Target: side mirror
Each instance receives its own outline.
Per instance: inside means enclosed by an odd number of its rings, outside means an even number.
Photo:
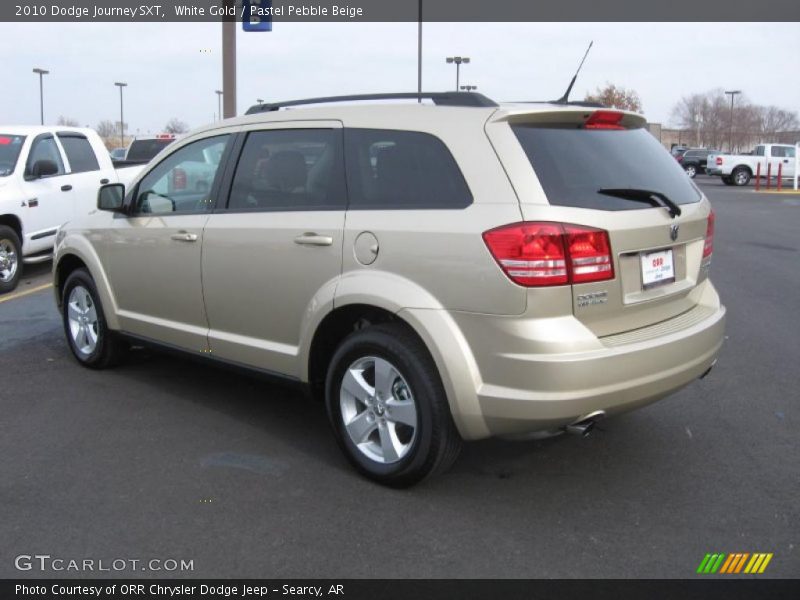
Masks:
[[[58,166],[54,161],[46,159],[40,159],[34,163],[30,171],[30,177],[33,179],[37,179],[48,176],[58,174],[59,170]]]
[[[115,212],[123,212],[124,207],[125,185],[118,183],[102,185],[98,190],[97,207],[99,210]]]

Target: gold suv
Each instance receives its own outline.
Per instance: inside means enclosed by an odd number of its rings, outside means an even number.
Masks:
[[[571,103],[498,105],[478,93],[424,94],[428,103],[367,103],[355,101],[417,98],[416,94],[316,99],[254,106],[247,115],[199,129],[162,151],[129,187],[110,184],[99,190],[98,211],[59,230],[54,265],[55,288],[70,348],[81,365],[99,369],[116,363],[130,342],[162,345],[213,361],[238,365],[298,381],[324,400],[334,433],[345,455],[361,473],[388,485],[405,486],[450,466],[463,441],[488,437],[587,433],[597,419],[639,407],[666,396],[710,371],[723,341],[725,310],[708,276],[713,247],[714,214],[706,198],[647,130],[640,114]]]

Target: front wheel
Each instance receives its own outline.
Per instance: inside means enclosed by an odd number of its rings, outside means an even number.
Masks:
[[[446,470],[459,455],[461,440],[452,419],[444,390],[436,367],[425,346],[404,326],[393,322],[373,326],[353,333],[339,346],[331,362],[326,381],[326,407],[337,441],[349,460],[359,472],[376,481],[394,487],[408,487],[428,476]]]
[[[751,174],[749,170],[743,167],[740,167],[735,169],[732,173],[733,184],[737,186],[746,186],[749,182],[751,178]]]
[[[86,367],[96,369],[108,368],[120,362],[127,348],[127,344],[121,340],[108,328],[104,313],[94,281],[86,269],[77,269],[69,275],[65,283],[62,296],[62,316],[66,337],[71,351],[80,364]]]
[[[696,177],[697,172],[697,168],[693,165],[688,165],[683,168],[688,176],[693,179]]]
[[[13,229],[5,225],[0,225],[0,294],[9,292],[15,289],[18,285],[22,270],[21,267],[21,245],[19,237]]]

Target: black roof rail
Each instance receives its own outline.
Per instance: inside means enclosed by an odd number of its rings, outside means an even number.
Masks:
[[[498,107],[497,103],[482,94],[474,92],[427,92],[422,93],[410,92],[406,93],[383,93],[312,98],[273,103],[254,104],[245,114],[254,114],[265,112],[275,111],[285,107],[339,102],[356,101],[385,100],[406,99],[412,100],[423,99],[432,100],[436,105],[443,106],[478,107]]]

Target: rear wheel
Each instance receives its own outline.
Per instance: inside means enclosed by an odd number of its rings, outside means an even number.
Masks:
[[[734,183],[731,177],[729,176],[722,176],[721,179],[724,184],[730,186],[734,185]]]
[[[108,329],[103,309],[92,276],[84,269],[77,269],[67,278],[62,295],[62,316],[66,337],[71,351],[80,364],[90,368],[101,369],[113,366],[121,361],[128,347],[126,343],[117,337],[115,333]]]
[[[687,175],[692,179],[696,177],[697,171],[696,167],[693,165],[688,165],[684,167],[684,169]]]
[[[22,273],[21,263],[21,245],[19,237],[15,230],[5,225],[0,225],[0,294],[9,292],[16,288]]]
[[[738,167],[732,172],[732,176],[733,184],[737,186],[746,186],[749,182],[751,178],[751,174],[748,168],[742,167]]]
[[[401,324],[380,324],[351,334],[338,348],[331,362],[326,382],[326,407],[338,443],[351,463],[364,475],[383,484],[395,487],[408,487],[428,476],[446,470],[459,455],[461,440],[452,419],[444,390],[437,369],[425,346]]]

